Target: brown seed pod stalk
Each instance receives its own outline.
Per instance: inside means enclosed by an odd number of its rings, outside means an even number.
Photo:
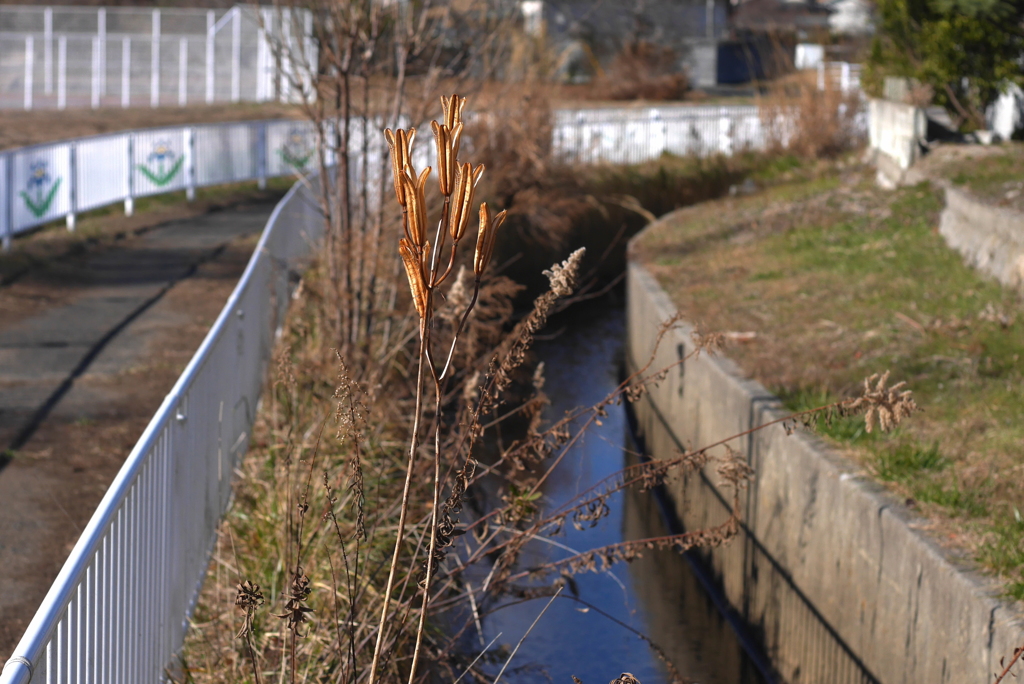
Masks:
[[[407,131],[399,128],[394,133],[389,129],[385,129],[384,135],[389,146],[392,165],[394,188],[399,205],[404,208],[406,204],[405,187],[401,179],[406,165],[411,165],[411,152],[416,132],[416,128],[411,128]]]
[[[399,249],[407,275],[414,305],[420,318],[425,318],[427,307],[427,288],[420,262],[416,255],[413,246],[405,238],[399,240]]]
[[[475,193],[475,189],[484,171],[484,165],[477,165],[475,169],[468,163],[456,166],[455,189],[450,209],[449,226],[450,235],[456,243],[460,241],[464,235],[467,228]]]
[[[479,230],[474,261],[474,272],[477,279],[481,278],[489,263],[493,252],[497,231],[504,221],[507,212],[503,210],[492,218],[489,208],[485,202],[480,205],[479,222]]]
[[[431,171],[431,167],[426,167],[417,178],[411,166],[406,164],[402,175],[402,179],[406,201],[406,206],[409,216],[407,224],[407,236],[412,244],[420,249],[426,240],[427,222],[427,210],[425,198],[425,186]]]

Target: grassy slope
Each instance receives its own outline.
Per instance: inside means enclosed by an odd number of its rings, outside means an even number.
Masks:
[[[875,189],[863,170],[835,168],[808,174],[748,197],[713,202],[677,212],[643,237],[637,250],[688,317],[712,330],[757,332],[754,342],[730,346],[726,353],[794,408],[817,405],[829,398],[854,394],[864,376],[891,369],[893,380],[906,380],[924,411],[891,436],[864,433],[862,421],[840,421],[821,430],[863,466],[931,519],[941,541],[969,551],[984,565],[1006,577],[1008,593],[1024,600],[1024,522],[1024,385],[1024,321],[1020,297],[968,269],[936,232],[942,197],[927,184],[890,193]]]

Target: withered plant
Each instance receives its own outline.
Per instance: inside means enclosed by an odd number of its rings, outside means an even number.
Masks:
[[[386,175],[380,172],[387,153],[378,131],[423,121],[442,89],[454,88],[472,92],[491,80],[505,63],[516,18],[502,3],[491,0],[467,0],[457,3],[382,2],[378,0],[296,0],[276,3],[269,13],[276,30],[266,31],[275,58],[285,66],[279,88],[299,106],[312,126],[315,153],[307,168],[298,169],[315,188],[325,227],[324,262],[328,277],[326,294],[333,300],[324,323],[331,327],[332,345],[346,354],[350,348],[365,349],[372,338],[384,342],[378,354],[386,354],[394,325],[404,314],[395,312],[397,273],[387,256],[394,222],[385,198]]]
[[[837,80],[828,74],[823,83],[819,83],[817,71],[806,70],[783,76],[768,83],[758,99],[760,118],[768,139],[768,146],[776,151],[787,150],[791,153],[813,159],[836,156],[859,145],[862,134],[856,123],[864,105],[858,90],[843,92]]]
[[[370,684],[432,680],[494,682],[486,663],[499,663],[499,651],[466,654],[462,637],[511,598],[550,597],[577,601],[560,590],[578,572],[600,572],[652,549],[708,547],[725,543],[740,531],[739,494],[753,473],[728,447],[746,432],[668,459],[634,464],[556,507],[544,506],[544,484],[589,427],[600,421],[612,405],[640,399],[648,388],[695,354],[712,353],[722,339],[713,335],[698,338],[693,353],[668,367],[654,368],[654,355],[601,401],[546,423],[543,367],[530,368],[529,348],[554,311],[577,291],[583,249],[545,271],[549,286],[514,325],[511,298],[518,288],[489,268],[505,214],[475,200],[484,168],[461,160],[466,99],[453,95],[442,99],[443,118],[430,124],[436,166],[416,169],[415,128],[387,129],[392,185],[401,220],[393,264],[402,266],[408,284],[407,315],[396,319],[389,344],[381,344],[385,327],[374,327],[366,345],[338,345],[330,315],[337,302],[335,277],[326,258],[303,278],[277,358],[277,375],[255,427],[253,453],[244,461],[236,506],[228,517],[215,554],[214,581],[207,583],[182,662],[190,681],[313,681]],[[523,549],[533,540],[552,540],[567,526],[594,528],[609,514],[609,497],[629,487],[648,493],[672,475],[713,468],[735,495],[730,514],[710,528],[604,546],[526,569],[519,561]],[[887,378],[872,378],[861,396],[783,418],[789,428],[842,414],[868,413],[882,430],[892,428],[915,408],[902,386],[887,387]],[[468,505],[467,499],[486,479],[499,482],[500,502],[486,510]],[[502,423],[515,438],[496,447],[485,439]],[[678,682],[685,680],[650,637],[642,634]],[[483,568],[485,580],[475,583],[466,573],[470,567]],[[664,324],[658,342],[677,321]]]

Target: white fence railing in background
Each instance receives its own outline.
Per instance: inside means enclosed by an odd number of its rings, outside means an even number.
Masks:
[[[163,680],[164,670],[183,643],[188,619],[199,592],[221,516],[229,503],[233,470],[246,449],[266,367],[300,264],[324,229],[314,190],[298,182],[276,207],[242,277],[208,335],[126,460],[0,675],[0,684],[57,683],[155,683]],[[298,121],[274,121],[134,131],[15,150],[0,154],[0,221],[6,241],[16,232],[80,211],[136,197],[211,184],[287,175],[315,168],[312,125]],[[724,155],[766,144],[756,107],[667,107],[655,109],[602,109],[555,112],[553,151],[569,162],[641,162],[663,154]],[[388,175],[379,139],[368,159],[353,159],[349,181],[379,187],[380,174]],[[350,132],[354,149],[361,149],[363,123],[358,121]],[[417,167],[425,165],[431,145],[417,146]],[[376,124],[367,129],[374,137],[380,128]]]
[[[729,155],[745,149],[763,149],[768,142],[758,107],[754,106],[666,106],[654,108],[636,108],[563,110],[554,112],[553,131],[553,147],[556,154],[566,161],[574,163],[638,163],[656,158],[662,154],[709,156],[715,154]]]
[[[837,88],[843,93],[850,93],[860,91],[861,81],[862,65],[845,62],[818,62],[817,67],[817,85],[819,90],[824,90],[828,87]]]
[[[315,46],[312,37],[312,13],[302,9],[283,13],[271,8],[254,9],[241,4],[226,10],[170,8],[39,6],[0,5],[0,108],[42,108],[185,105],[193,103],[293,100],[296,95],[290,75],[297,62],[315,63]],[[276,60],[272,44],[281,44],[292,60]]]
[[[124,200],[127,212],[131,214],[135,198],[185,189],[191,196],[196,187],[252,180],[263,182],[268,178],[303,173],[316,168],[314,127],[306,121],[280,120],[139,130],[27,147],[0,153],[0,236],[6,249],[13,235],[64,217],[73,228],[76,214]]]

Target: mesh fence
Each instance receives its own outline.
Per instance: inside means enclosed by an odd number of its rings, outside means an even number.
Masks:
[[[312,54],[311,16],[307,11],[283,16],[275,10],[238,6],[227,9],[145,9],[129,7],[45,7],[0,5],[0,108],[44,108],[128,106],[179,106],[200,103],[289,99],[288,79],[271,46],[277,40],[301,54]]]

